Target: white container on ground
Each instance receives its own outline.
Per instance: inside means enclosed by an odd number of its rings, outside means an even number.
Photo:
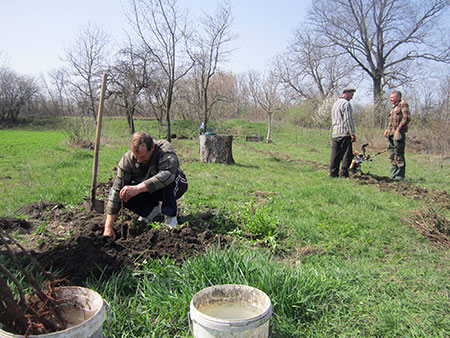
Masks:
[[[77,304],[77,309],[74,306],[62,307],[62,314],[68,324],[67,329],[51,333],[39,335],[30,335],[27,337],[46,338],[60,337],[69,338],[99,338],[103,337],[102,325],[106,318],[106,309],[105,302],[99,294],[93,290],[81,287],[59,287],[54,289],[57,295],[57,299],[69,299],[71,304]],[[19,338],[24,336],[13,334],[0,329],[0,338]]]
[[[269,337],[269,325],[272,312],[272,305],[269,297],[263,292],[255,288],[249,286],[232,284],[227,284],[208,287],[195,294],[190,303],[190,321],[192,321],[192,332],[195,338],[222,338],[226,337],[253,338],[262,338]]]

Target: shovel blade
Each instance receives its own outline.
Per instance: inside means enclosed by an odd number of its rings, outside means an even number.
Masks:
[[[89,210],[91,211],[95,211],[98,213],[104,213],[104,201],[95,199],[94,200],[86,199],[85,199],[83,203],[84,208]]]

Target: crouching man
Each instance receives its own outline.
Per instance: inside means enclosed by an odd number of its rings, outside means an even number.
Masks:
[[[107,214],[103,235],[115,238],[113,227],[119,211],[122,205],[140,216],[140,220],[151,221],[162,212],[164,216],[164,223],[169,226],[177,226],[177,201],[186,191],[188,186],[186,178],[179,166],[178,158],[171,144],[164,140],[154,141],[148,133],[142,132],[136,132],[131,136],[130,148],[121,159],[118,164],[117,173],[110,191],[106,210]]]

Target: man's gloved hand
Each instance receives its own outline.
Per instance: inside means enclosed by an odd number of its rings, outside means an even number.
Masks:
[[[402,134],[400,132],[396,131],[393,138],[394,138],[395,141],[398,141],[402,139]]]

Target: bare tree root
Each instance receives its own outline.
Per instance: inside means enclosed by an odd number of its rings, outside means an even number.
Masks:
[[[16,286],[19,294],[19,302],[15,300],[13,294],[6,281],[0,275],[0,320],[13,332],[27,336],[31,334],[40,334],[58,331],[66,328],[67,324],[62,314],[60,307],[60,301],[55,299],[53,287],[61,281],[55,279],[53,275],[45,270],[30,253],[6,232],[0,229],[0,241],[5,247],[10,257],[19,270],[34,289],[34,293],[25,299],[24,293],[19,281],[4,265],[0,264],[0,271],[4,273]],[[43,292],[36,280],[25,269],[8,243],[7,238],[11,242],[16,245],[28,256],[35,267],[49,280],[47,283],[46,292]]]

